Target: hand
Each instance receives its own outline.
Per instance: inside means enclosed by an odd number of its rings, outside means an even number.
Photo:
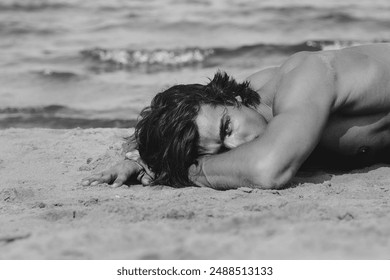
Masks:
[[[140,157],[138,150],[134,150],[131,152],[129,152],[125,155],[127,159],[136,161],[139,165],[141,165],[143,169],[139,174],[137,178],[144,186],[150,185],[153,180],[154,180],[155,176],[154,172],[153,172],[149,169],[148,165],[144,163]]]
[[[90,186],[95,186],[103,183],[112,184],[113,187],[120,187],[128,180],[132,177],[138,175],[139,178],[142,173],[146,173],[141,169],[143,169],[137,162],[130,160],[123,160],[112,167],[106,170],[88,177],[82,180],[81,184],[85,186],[92,185]]]
[[[189,177],[192,182],[196,185],[200,187],[208,187],[213,188],[209,181],[203,168],[205,160],[206,160],[206,156],[204,156],[197,159],[197,164],[192,164],[189,169]]]

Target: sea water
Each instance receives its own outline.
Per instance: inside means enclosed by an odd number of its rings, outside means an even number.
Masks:
[[[390,41],[390,0],[187,0],[0,0],[0,128],[17,127],[49,127],[53,128],[94,127],[130,127],[134,125],[141,109],[149,104],[152,97],[169,86],[182,83],[206,83],[218,69],[225,71],[241,81],[247,76],[265,67],[282,63],[285,58],[294,53],[302,50],[315,51],[373,42]]]

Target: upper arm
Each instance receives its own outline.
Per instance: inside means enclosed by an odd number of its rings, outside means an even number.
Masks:
[[[269,144],[277,174],[282,174],[287,171],[290,174],[294,174],[318,143],[328,119],[330,113],[335,99],[335,94],[333,80],[333,73],[323,61],[315,55],[309,55],[301,57],[297,57],[300,61],[294,65],[294,61],[288,62],[281,70],[281,75],[274,101],[273,109],[275,117],[271,120],[263,137],[263,141]]]

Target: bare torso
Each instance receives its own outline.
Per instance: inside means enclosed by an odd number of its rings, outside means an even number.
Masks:
[[[330,53],[333,57],[332,65],[337,76],[336,81],[336,94],[338,98],[336,102],[318,147],[328,151],[341,156],[344,160],[348,160],[357,165],[369,163],[379,160],[385,160],[390,146],[390,44],[379,44],[370,46],[356,47]]]
[[[310,54],[318,56],[329,69],[334,89],[336,96],[330,116],[319,143],[309,160],[318,162],[343,165],[347,162],[353,166],[368,164],[377,161],[390,161],[390,44],[376,44],[350,48],[334,51],[323,51]],[[260,93],[260,95],[267,94],[267,85]],[[276,86],[271,82],[268,89],[273,90]],[[300,63],[297,58],[295,63]]]

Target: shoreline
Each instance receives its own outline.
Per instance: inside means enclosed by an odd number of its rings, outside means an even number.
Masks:
[[[245,188],[223,191],[193,187],[178,189],[165,186],[144,187],[140,185],[126,186],[114,189],[106,185],[84,187],[80,183],[81,179],[110,166],[123,157],[124,138],[132,133],[133,129],[6,129],[0,131],[0,259],[390,259],[390,223],[390,166],[378,165],[337,175],[319,171],[299,174],[290,188],[279,190],[254,190]]]

